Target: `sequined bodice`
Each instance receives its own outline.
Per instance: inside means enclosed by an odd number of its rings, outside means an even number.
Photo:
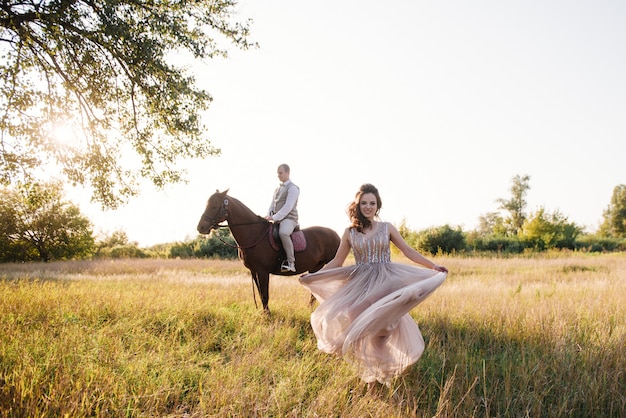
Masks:
[[[356,264],[386,263],[391,261],[390,250],[390,243],[387,223],[384,222],[379,225],[378,231],[373,236],[369,237],[359,232],[354,228],[350,228],[350,236]]]

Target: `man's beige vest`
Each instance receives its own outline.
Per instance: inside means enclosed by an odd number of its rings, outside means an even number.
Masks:
[[[294,187],[298,187],[294,183],[290,183],[286,186],[283,186],[278,188],[275,192],[274,197],[274,208],[273,213],[277,213],[285,205],[288,193],[289,188]],[[293,220],[297,222],[298,220],[297,203],[297,199],[293,208],[287,215],[284,219],[289,219]]]

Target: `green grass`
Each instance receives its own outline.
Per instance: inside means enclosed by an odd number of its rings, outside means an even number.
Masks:
[[[130,260],[0,265],[0,416],[130,416],[214,417],[263,416],[287,417],[344,416],[403,417],[419,416],[536,417],[618,417],[626,415],[626,258],[624,254],[582,255],[567,253],[509,259],[440,257],[436,260],[452,270],[443,286],[413,312],[428,345],[421,359],[389,388],[380,386],[372,393],[344,360],[318,352],[309,321],[308,295],[295,278],[271,277],[269,319],[255,305],[250,277],[239,261]]]

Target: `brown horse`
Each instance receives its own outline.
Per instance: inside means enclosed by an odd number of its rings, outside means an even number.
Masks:
[[[257,215],[237,199],[227,195],[228,190],[222,192],[216,191],[209,199],[204,212],[197,227],[198,233],[207,234],[219,227],[221,222],[226,221],[237,244],[239,255],[245,266],[249,269],[261,299],[264,311],[269,314],[269,275],[292,275],[318,271],[327,263],[333,259],[340,242],[338,234],[331,229],[317,226],[302,229],[306,240],[306,249],[295,253],[296,272],[280,272],[280,266],[282,253],[272,247],[269,234],[271,223],[262,217]]]

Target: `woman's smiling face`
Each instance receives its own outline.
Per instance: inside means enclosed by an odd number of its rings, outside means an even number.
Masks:
[[[361,196],[359,203],[359,208],[361,212],[367,219],[372,220],[375,216],[378,209],[378,205],[376,197],[373,193],[366,193]]]

